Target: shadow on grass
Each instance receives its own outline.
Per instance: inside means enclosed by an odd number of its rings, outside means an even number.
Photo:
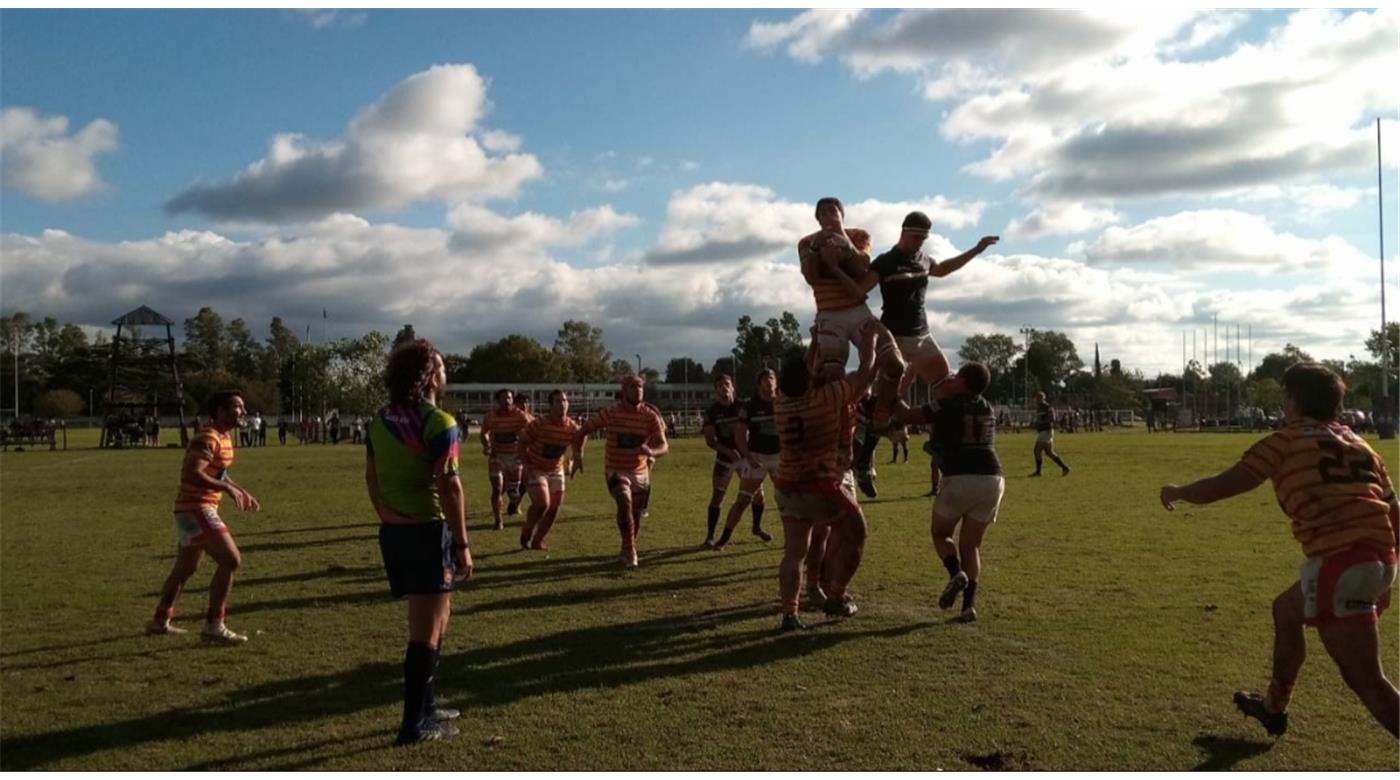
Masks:
[[[275,536],[304,533],[310,533],[322,531],[341,531],[358,528],[377,530],[378,522],[372,520],[368,522],[349,522],[332,525],[309,527],[300,527],[249,531],[241,530],[237,533],[237,538],[268,536]]]
[[[1232,769],[1241,761],[1269,751],[1274,745],[1274,741],[1261,741],[1222,737],[1206,733],[1202,733],[1191,742],[1206,753],[1206,758],[1192,769],[1196,771],[1219,771]]]
[[[352,542],[378,541],[377,526],[373,532],[356,534],[336,537],[311,539],[300,541],[260,542],[247,545],[238,545],[242,553],[273,552],[312,547],[325,547]],[[236,539],[241,534],[234,534]]]
[[[921,623],[878,629],[851,629],[859,623],[834,623],[823,630],[778,635],[773,606],[765,603],[733,608],[715,609],[680,617],[662,617],[570,630],[496,646],[449,654],[443,658],[439,689],[444,697],[467,706],[495,706],[543,695],[641,684],[654,680],[753,667],[824,651],[851,640],[899,636],[927,626]],[[8,739],[0,752],[0,770],[27,770],[104,751],[126,751],[164,742],[209,738],[222,732],[244,733],[282,728],[292,742],[316,722],[399,703],[402,695],[402,664],[395,660],[366,664],[332,674],[277,680],[237,689],[204,706],[178,709],[116,722],[42,732]],[[200,767],[237,769],[250,759],[302,756],[325,747],[326,742],[269,747],[268,751],[250,756],[244,753],[202,763]],[[772,617],[771,625],[744,631],[715,634],[733,623]],[[383,743],[386,747],[395,734],[397,723],[384,723]],[[306,766],[312,759],[281,766]]]

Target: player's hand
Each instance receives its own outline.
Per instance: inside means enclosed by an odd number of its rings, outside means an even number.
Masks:
[[[983,236],[978,242],[975,249],[979,252],[984,251],[991,246],[999,242],[999,236]]]
[[[472,578],[474,567],[473,559],[469,548],[453,549],[453,559],[455,572],[454,577],[455,581],[464,581]]]
[[[642,454],[650,460],[653,456],[653,452],[650,446],[646,444],[642,444],[638,449],[641,454]]]
[[[1174,503],[1180,499],[1179,490],[1179,486],[1170,484],[1162,487],[1159,495],[1159,499],[1165,509],[1169,511],[1174,511]]]

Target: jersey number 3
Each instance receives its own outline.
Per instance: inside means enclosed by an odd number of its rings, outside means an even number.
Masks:
[[[803,419],[797,416],[789,417],[787,424],[783,430],[782,437],[782,444],[789,447],[797,447],[801,445],[805,437],[805,425]]]

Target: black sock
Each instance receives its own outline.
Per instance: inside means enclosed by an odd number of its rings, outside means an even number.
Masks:
[[[1035,468],[1036,473],[1040,473],[1042,466],[1042,459],[1037,456],[1035,460],[1036,464],[1036,470]]]
[[[438,673],[441,650],[441,640],[438,647],[432,650],[432,660],[431,675],[424,690],[423,707],[423,718],[430,718],[436,709],[435,684]]]
[[[753,524],[752,526],[754,531],[761,530],[761,519],[766,505],[761,502],[751,504],[752,520]]]
[[[707,540],[713,539],[716,528],[718,524],[721,508],[717,506],[708,506],[707,523]]]
[[[417,734],[424,709],[426,690],[431,681],[433,672],[433,649],[425,643],[409,642],[404,661],[404,704],[401,734]]]
[[[717,543],[718,546],[724,546],[730,541],[732,534],[732,529],[725,526]]]
[[[872,432],[867,425],[865,432],[864,437],[857,452],[853,465],[858,469],[865,470],[870,470],[872,463],[874,454],[879,442],[880,437]]]
[[[959,559],[956,554],[951,554],[943,559],[943,563],[949,574],[950,578],[954,577],[961,571]]]
[[[966,586],[963,592],[963,612],[973,608],[978,583],[975,581],[969,581]]]
[[[1064,462],[1058,456],[1050,455],[1051,459],[1058,465],[1063,469],[1067,468]]]

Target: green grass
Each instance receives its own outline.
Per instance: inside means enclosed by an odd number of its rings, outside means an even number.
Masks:
[[[986,541],[978,624],[952,625],[932,604],[945,576],[928,543],[927,460],[915,450],[908,465],[881,466],[881,498],[867,504],[871,533],[864,564],[853,585],[863,611],[846,622],[811,615],[806,633],[775,634],[778,541],[766,546],[746,533],[725,553],[701,551],[710,457],[696,439],[678,442],[656,473],[654,503],[641,538],[642,566],[635,574],[618,571],[612,508],[597,472],[573,482],[548,555],[515,550],[517,517],[505,533],[486,529],[484,466],[474,439],[464,463],[478,575],[457,594],[439,682],[440,697],[465,711],[462,737],[407,750],[390,747],[400,708],[404,607],[387,595],[357,447],[292,446],[240,451],[234,474],[263,501],[260,515],[223,512],[245,554],[227,623],[253,637],[243,648],[212,648],[191,637],[142,637],[174,550],[170,511],[181,454],[178,450],[97,451],[75,430],[68,451],[0,454],[0,764],[5,770],[272,769],[891,769],[1396,769],[1398,749],[1344,685],[1313,633],[1287,736],[1274,741],[1232,709],[1230,692],[1268,682],[1272,597],[1295,579],[1300,553],[1268,487],[1217,506],[1162,511],[1156,488],[1223,469],[1256,438],[1248,435],[1107,433],[1059,436],[1072,476],[1029,479],[1031,435],[1004,435],[999,446],[1010,475],[1002,515]],[[197,629],[211,569],[206,561],[178,606],[177,623]],[[1397,623],[1393,611],[1381,621],[1386,669],[1397,677]],[[1399,473],[1393,441],[1384,447],[1392,473]]]

